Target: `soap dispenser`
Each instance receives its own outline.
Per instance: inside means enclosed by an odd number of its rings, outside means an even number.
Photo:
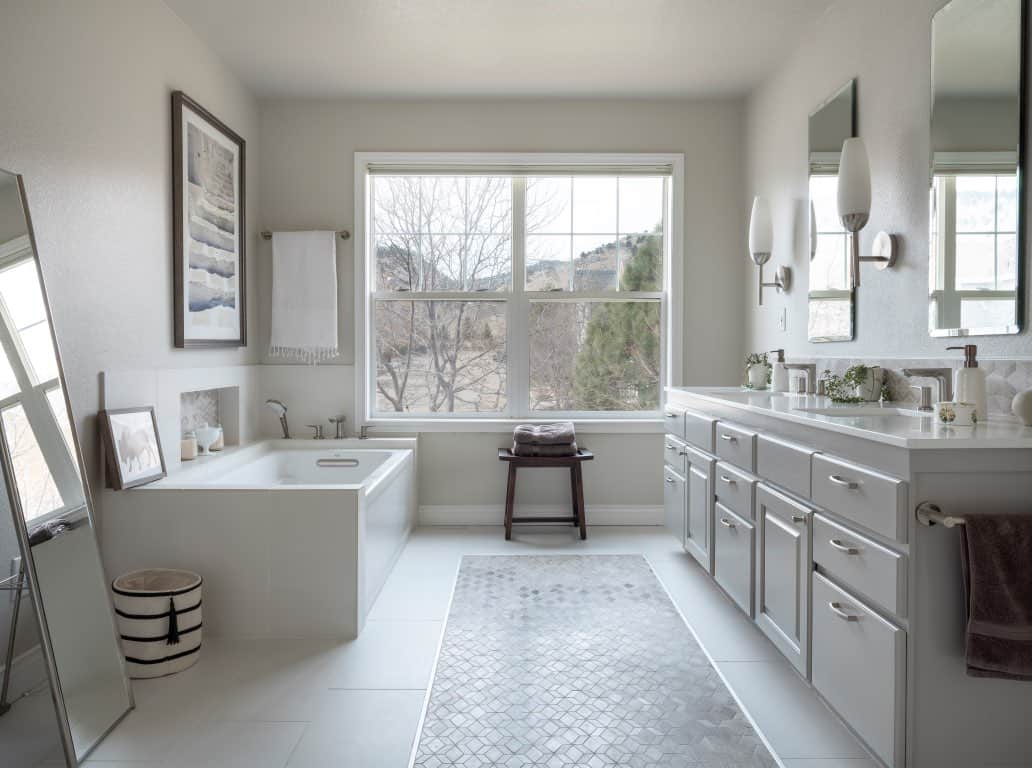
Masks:
[[[972,403],[975,407],[976,422],[985,422],[987,418],[987,397],[986,374],[978,365],[977,356],[977,346],[973,344],[967,344],[962,346],[955,346],[947,347],[948,350],[963,350],[965,357],[963,367],[958,369],[955,374],[954,398],[956,402]]]
[[[776,393],[781,392],[787,392],[789,388],[789,377],[788,370],[785,364],[785,358],[784,349],[771,350],[770,354],[776,354],[776,359],[772,367],[771,382],[771,391]]]

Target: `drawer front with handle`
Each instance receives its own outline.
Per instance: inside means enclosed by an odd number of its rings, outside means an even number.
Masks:
[[[714,548],[714,578],[747,615],[753,617],[754,542],[755,534],[754,526],[717,501],[715,505]]]
[[[756,478],[724,462],[717,462],[714,474],[714,494],[719,501],[740,516],[749,520],[754,519],[754,505]]]
[[[881,535],[903,541],[906,537],[905,511],[907,492],[907,482],[822,454],[815,454],[813,460],[812,498],[819,506],[856,522]]]
[[[687,471],[687,443],[670,434],[664,435],[664,458],[665,464],[684,476]]]
[[[684,411],[684,436],[687,441],[698,448],[710,453],[714,453],[715,434],[717,419],[689,410]]]
[[[812,684],[880,759],[892,768],[900,768],[904,765],[902,716],[905,681],[905,631],[882,618],[861,602],[819,574],[814,574],[813,587],[812,652]]]
[[[686,490],[686,479],[668,467],[664,467],[664,501],[665,525],[670,532],[675,535],[683,545],[685,540]]]
[[[891,550],[821,515],[814,516],[814,530],[813,561],[841,582],[899,616],[906,616],[906,556]]]
[[[664,411],[664,418],[665,430],[667,434],[671,434],[681,439],[685,439],[685,414],[684,409],[674,406],[668,405]]]
[[[716,455],[720,458],[736,465],[750,472],[755,472],[755,451],[756,433],[741,427],[721,421],[716,424]]]
[[[809,497],[811,493],[811,460],[815,450],[760,434],[757,438],[756,452],[757,474],[767,480],[803,497]]]

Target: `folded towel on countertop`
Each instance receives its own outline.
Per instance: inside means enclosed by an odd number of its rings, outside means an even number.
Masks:
[[[513,455],[524,457],[566,457],[578,455],[578,448],[576,442],[567,444],[545,445],[536,445],[514,442],[512,448]]]
[[[272,286],[270,354],[314,365],[338,354],[338,322],[336,256],[336,233],[327,231],[274,232],[272,239]]]
[[[1032,515],[966,515],[966,524],[961,527],[961,551],[967,610],[966,641],[967,675],[1032,681],[1032,568],[1028,567],[1032,554]]]
[[[567,421],[550,424],[534,425],[519,425],[513,430],[514,443],[529,445],[568,445],[575,442],[575,430],[572,422]]]

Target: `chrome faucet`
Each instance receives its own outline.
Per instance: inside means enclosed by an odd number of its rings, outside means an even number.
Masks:
[[[806,394],[815,394],[816,390],[816,364],[790,363],[785,363],[785,368],[789,370],[801,370],[805,372],[806,376]]]
[[[361,425],[359,433],[359,439],[364,440],[368,439],[369,435],[368,436],[369,425]]]
[[[334,417],[330,417],[328,421],[335,426],[335,432],[334,439],[340,440],[345,438],[345,433],[346,415],[339,415]]]
[[[904,368],[902,372],[906,378],[920,377],[935,378],[939,384],[939,401],[951,401],[953,398],[953,390],[952,381],[953,371],[949,368]]]
[[[267,399],[266,404],[279,418],[282,431],[282,435],[283,439],[291,439],[287,418],[287,407],[281,401],[274,399]]]

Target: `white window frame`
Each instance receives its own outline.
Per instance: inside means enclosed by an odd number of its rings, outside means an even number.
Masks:
[[[356,152],[354,158],[354,188],[355,362],[356,422],[380,431],[405,432],[500,431],[519,423],[554,421],[558,418],[572,418],[581,432],[663,432],[662,410],[666,401],[666,388],[681,384],[683,339],[684,155],[679,153],[492,153],[420,152]],[[418,414],[386,417],[372,414],[376,369],[370,337],[374,271],[367,265],[372,233],[368,167],[386,165],[416,167],[439,166],[461,172],[462,167],[550,167],[596,169],[604,166],[618,176],[620,167],[666,166],[671,169],[669,188],[668,231],[664,233],[664,289],[655,293],[660,300],[662,347],[659,406],[654,414],[607,412],[545,412],[518,415],[458,414],[437,417]],[[511,312],[507,325],[507,354],[525,356],[527,337],[522,311]],[[530,301],[520,285],[507,295],[511,304]],[[514,284],[522,273],[522,248],[514,248]],[[584,294],[569,298],[619,300],[619,293],[602,295]],[[513,238],[522,237],[522,222],[513,222]],[[525,382],[511,382],[510,393],[523,386]]]

